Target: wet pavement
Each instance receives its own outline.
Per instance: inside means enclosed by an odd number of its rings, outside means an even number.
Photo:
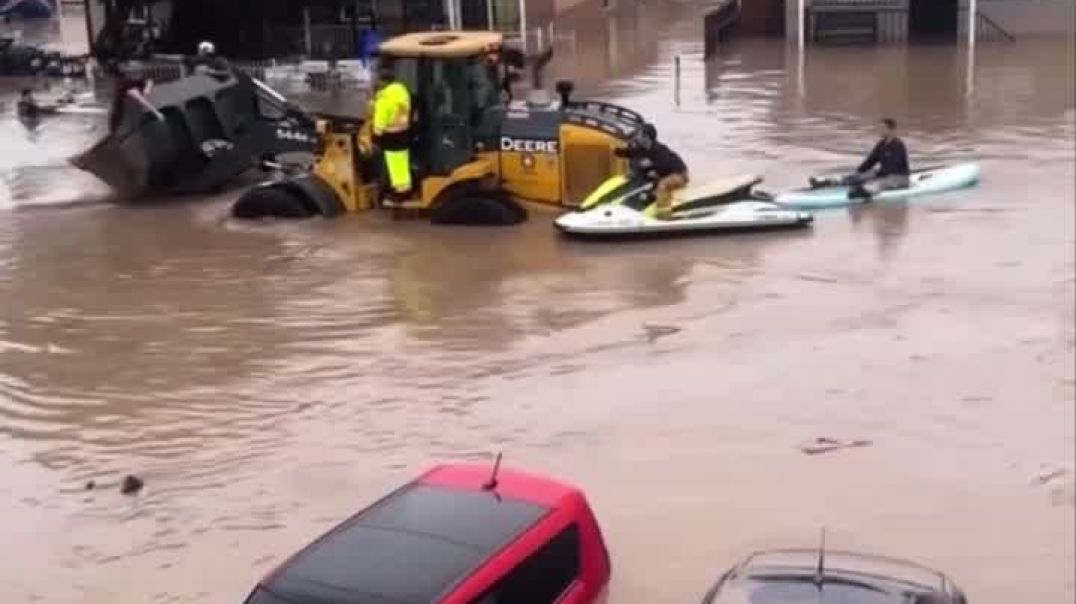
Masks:
[[[558,66],[562,76],[575,62],[586,89],[653,117],[664,139],[683,152],[697,179],[748,169],[762,172],[771,190],[794,186],[821,168],[853,164],[870,143],[876,117],[896,116],[917,164],[980,159],[985,176],[980,187],[909,204],[820,213],[813,232],[585,246],[556,238],[546,212],[516,230],[449,229],[373,215],[298,224],[236,224],[224,218],[230,196],[146,207],[100,204],[107,190],[61,163],[98,134],[84,118],[57,118],[31,137],[6,112],[0,128],[0,510],[0,538],[8,547],[0,589],[2,601],[55,603],[236,602],[275,563],[339,520],[432,463],[505,452],[509,464],[561,475],[587,488],[608,538],[615,568],[610,603],[696,602],[724,568],[755,547],[812,545],[824,525],[831,545],[915,558],[951,572],[977,604],[1071,601],[1074,595],[1074,211],[1075,114],[1072,40],[1033,40],[979,47],[970,79],[964,52],[947,47],[813,49],[802,62],[781,41],[741,40],[704,65],[698,21],[668,10],[667,23],[653,32],[622,16]],[[805,456],[799,445],[820,438],[870,441],[870,445]],[[680,106],[674,105],[672,57],[684,56]],[[117,492],[128,472],[147,481],[137,498]],[[650,52],[612,53],[612,38],[654,48]],[[609,54],[639,58],[610,67]]]

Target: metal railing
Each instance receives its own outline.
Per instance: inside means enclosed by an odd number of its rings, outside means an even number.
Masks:
[[[138,61],[141,72],[149,79],[158,83],[174,81],[188,75],[189,70],[182,56],[174,55],[158,55],[148,61]],[[294,60],[267,60],[265,61],[239,61],[231,62],[232,67],[253,77],[264,80],[268,70],[277,67],[300,64]],[[95,70],[95,76],[100,78],[104,75],[98,66]]]
[[[267,54],[280,57],[301,57],[318,60],[353,58],[359,54],[359,48],[364,32],[363,28],[343,25],[312,25],[308,28],[301,26],[270,26],[266,37],[268,41]],[[530,53],[541,52],[557,43],[572,39],[571,35],[561,35],[556,32],[553,23],[540,26],[528,27],[525,31],[505,25],[499,25],[489,29],[502,33],[506,40],[513,41],[524,46]]]
[[[992,42],[997,41],[1010,42],[1015,42],[1016,38],[987,15],[980,11],[977,12],[976,35],[977,40]]]
[[[314,24],[307,27],[299,26],[280,25],[267,27],[267,55],[285,57],[303,56],[312,59],[326,60],[332,58],[355,58],[359,52],[359,45],[363,35],[364,28],[347,25],[318,25]]]
[[[890,9],[907,10],[908,6],[907,0],[813,0],[808,7],[812,10],[849,10],[853,11],[866,10],[879,10]]]
[[[739,22],[741,14],[741,0],[728,0],[722,6],[704,16],[704,57],[708,58],[714,55],[719,45],[727,36],[735,25]]]

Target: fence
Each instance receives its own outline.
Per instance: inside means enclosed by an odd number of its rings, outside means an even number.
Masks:
[[[741,15],[741,0],[728,0],[723,5],[707,14],[704,19],[704,56],[708,58],[714,55],[719,44],[739,20]]]
[[[183,57],[176,55],[157,55],[151,60],[138,62],[143,74],[149,79],[158,83],[163,83],[177,80],[187,75],[189,71]],[[266,80],[274,70],[289,69],[298,69],[302,63],[296,59],[278,59],[261,61],[238,61],[230,63],[232,67],[257,79]],[[308,79],[313,89],[318,89],[318,77],[313,77]],[[95,72],[95,77],[103,77],[98,67]]]
[[[981,12],[977,12],[976,35],[976,39],[980,41],[993,42],[1015,42],[1015,37],[987,15]]]
[[[311,25],[307,27],[301,26],[268,26],[266,38],[266,54],[278,57],[305,57],[319,60],[353,58],[358,56],[366,28],[344,25]]]

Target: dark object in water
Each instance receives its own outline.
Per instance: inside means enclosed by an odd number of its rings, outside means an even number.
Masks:
[[[96,484],[94,480],[89,480],[85,485],[85,490],[90,491],[90,490],[94,490],[96,488]]]
[[[819,437],[798,446],[804,454],[811,455],[816,455],[844,449],[871,446],[872,442],[868,440],[848,440],[825,437]]]
[[[132,201],[147,196],[194,194],[214,192],[254,165],[286,153],[314,153],[318,142],[315,123],[311,117],[295,109],[280,95],[262,83],[240,72],[234,70],[218,76],[197,74],[153,87],[148,96],[123,96],[116,129],[89,150],[71,160],[74,165],[95,175]]]
[[[125,495],[132,495],[141,491],[144,486],[144,481],[135,475],[127,475],[122,482],[120,489],[121,493]]]
[[[649,343],[653,343],[659,339],[679,333],[683,329],[677,326],[661,325],[656,325],[644,324],[643,327],[645,340],[646,338]]]

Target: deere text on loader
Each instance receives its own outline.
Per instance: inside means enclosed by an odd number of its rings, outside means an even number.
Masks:
[[[380,46],[380,56],[390,60],[397,80],[406,85],[412,96],[412,142],[413,198],[403,206],[428,215],[434,223],[500,225],[519,223],[528,216],[523,204],[575,205],[607,178],[626,169],[624,161],[613,154],[633,136],[644,121],[637,113],[602,102],[577,102],[570,99],[571,83],[558,83],[559,99],[515,101],[508,98],[510,51],[500,34],[488,32],[421,32],[390,39]],[[382,207],[378,159],[371,143],[370,123],[364,120],[350,121],[330,118],[318,120],[319,145],[312,170],[252,188],[231,209],[237,218],[330,216]]]

